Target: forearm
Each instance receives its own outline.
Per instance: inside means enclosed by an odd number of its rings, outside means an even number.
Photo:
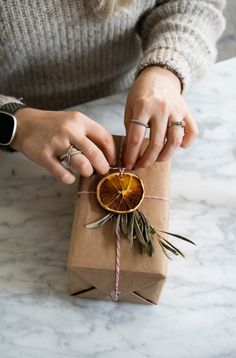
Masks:
[[[190,84],[192,80],[203,75],[206,71],[208,66],[215,61],[217,55],[216,44],[217,39],[221,36],[225,26],[225,21],[222,13],[224,5],[224,1],[220,0],[211,1],[181,0],[175,0],[164,3],[153,10],[139,25],[137,30],[142,40],[144,54],[140,62],[137,67],[136,77],[142,69],[152,65],[158,65],[169,69],[179,77],[182,85],[182,90]]]

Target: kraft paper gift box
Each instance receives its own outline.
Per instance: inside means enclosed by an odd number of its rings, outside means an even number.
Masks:
[[[116,238],[114,234],[112,221],[93,229],[86,228],[86,224],[94,222],[109,212],[101,207],[93,193],[83,193],[76,196],[74,216],[67,267],[69,275],[69,291],[71,295],[77,295],[82,298],[105,300],[113,300],[112,292],[114,292],[115,282],[116,248]],[[163,252],[157,238],[154,238],[154,253],[151,257],[146,254],[141,254],[137,244],[136,239],[132,248],[127,239],[122,237],[120,250],[119,301],[147,304],[157,304],[167,275],[167,258]],[[145,194],[169,198],[170,194],[170,178],[171,162],[157,162],[148,168],[126,171],[137,175],[142,179],[145,187]],[[145,198],[139,208],[146,216],[154,228],[168,231],[169,217],[169,205],[167,201]],[[102,176],[96,174],[88,178],[81,177],[78,191],[94,192],[98,183]],[[121,145],[121,137],[114,136],[118,153]]]

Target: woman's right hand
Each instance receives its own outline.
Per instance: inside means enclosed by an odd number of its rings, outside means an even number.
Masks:
[[[113,165],[115,161],[115,145],[111,134],[99,124],[85,115],[79,112],[47,111],[29,108],[22,108],[16,112],[17,126],[17,130],[16,135],[11,145],[12,148],[21,152],[27,157],[41,166],[45,168],[60,181],[66,184],[72,184],[76,179],[70,170],[66,169],[59,160],[60,156],[67,152],[71,144],[77,149],[82,151],[83,154],[75,155],[71,157],[71,165],[78,170],[82,176],[88,176],[92,175],[94,168],[98,174],[104,174],[108,172],[110,165]]]

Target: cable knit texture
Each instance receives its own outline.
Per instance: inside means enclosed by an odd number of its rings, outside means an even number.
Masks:
[[[94,14],[89,1],[77,0],[16,0],[12,1],[2,0],[0,6],[0,106],[10,102],[20,102],[23,96],[23,102],[32,107],[55,110],[64,108],[121,91],[129,87],[136,76],[147,66],[158,65],[169,69],[175,73],[181,81],[183,91],[187,88],[193,79],[203,75],[209,65],[216,60],[216,42],[224,30],[225,22],[222,13],[225,4],[223,0],[185,0],[149,1],[133,0],[129,12],[123,11],[106,20],[102,20]]]

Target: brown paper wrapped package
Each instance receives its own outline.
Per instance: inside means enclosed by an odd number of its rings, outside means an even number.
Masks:
[[[68,259],[69,289],[70,294],[85,298],[105,300],[113,300],[109,295],[115,289],[116,237],[112,230],[112,221],[93,229],[86,228],[85,225],[98,219],[108,213],[107,211],[100,206],[95,194],[81,194],[76,197],[74,218]],[[127,239],[122,237],[120,254],[121,262],[119,285],[120,296],[118,301],[123,301],[135,303],[154,304],[158,304],[161,291],[167,275],[167,259],[162,251],[157,239],[154,239],[154,253],[152,257],[140,253],[136,240],[134,240],[134,245],[132,248]],[[170,194],[170,169],[171,163],[169,161],[152,164],[149,168],[128,171],[140,176],[144,183],[146,195],[152,195],[163,196],[169,198]],[[153,199],[145,198],[139,208],[146,216],[155,228],[168,231],[169,217],[169,203],[165,201]],[[94,175],[89,178],[81,178],[79,187],[79,191],[96,191],[97,184],[102,177],[99,175]],[[114,136],[118,153],[121,140],[119,136]]]

